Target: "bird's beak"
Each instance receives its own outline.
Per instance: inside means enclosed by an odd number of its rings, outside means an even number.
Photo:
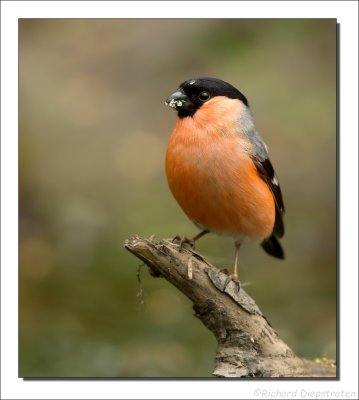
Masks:
[[[182,108],[186,107],[190,103],[189,99],[185,93],[179,89],[173,93],[169,96],[165,102],[166,105],[176,110],[180,110]]]

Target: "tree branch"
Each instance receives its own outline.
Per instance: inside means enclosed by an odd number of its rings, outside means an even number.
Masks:
[[[242,288],[238,291],[237,285],[225,274],[205,260],[201,255],[190,249],[184,247],[180,252],[178,245],[169,240],[159,240],[134,237],[125,241],[125,248],[145,262],[154,276],[162,276],[176,287],[193,302],[193,307],[195,314],[216,337],[218,344],[213,375],[219,377],[336,377],[336,366],[324,359],[313,361],[297,357],[294,353],[279,337],[260,310],[254,301]]]

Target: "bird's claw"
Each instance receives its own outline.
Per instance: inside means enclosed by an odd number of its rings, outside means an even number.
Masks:
[[[184,248],[188,248],[192,250],[195,250],[195,244],[194,240],[186,238],[186,237],[181,238],[181,237],[177,235],[172,239],[172,243],[180,245],[179,246],[179,251],[180,251]]]
[[[237,286],[237,292],[241,291],[240,290],[240,282],[237,275],[233,273],[229,273],[228,269],[226,268],[223,269],[221,269],[221,272],[228,276],[225,282],[223,291],[224,290],[225,290],[229,283],[232,282]]]

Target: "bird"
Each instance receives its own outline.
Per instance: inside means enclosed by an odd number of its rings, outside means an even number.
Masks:
[[[178,112],[174,129],[169,139],[166,151],[165,166],[168,185],[174,197],[186,215],[201,231],[191,239],[186,239],[193,243],[203,236],[211,232],[228,236],[234,239],[235,249],[233,272],[229,274],[230,278],[239,285],[238,272],[238,260],[240,247],[244,241],[253,240],[259,243],[268,254],[279,259],[284,259],[284,251],[278,239],[284,236],[284,219],[285,209],[278,179],[268,155],[268,148],[255,126],[248,100],[237,88],[222,80],[211,77],[200,77],[186,80],[166,99],[165,104]]]

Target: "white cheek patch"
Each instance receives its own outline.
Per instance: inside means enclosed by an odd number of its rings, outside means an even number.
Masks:
[[[276,186],[278,186],[279,183],[277,178],[275,175],[272,179],[272,183]]]

